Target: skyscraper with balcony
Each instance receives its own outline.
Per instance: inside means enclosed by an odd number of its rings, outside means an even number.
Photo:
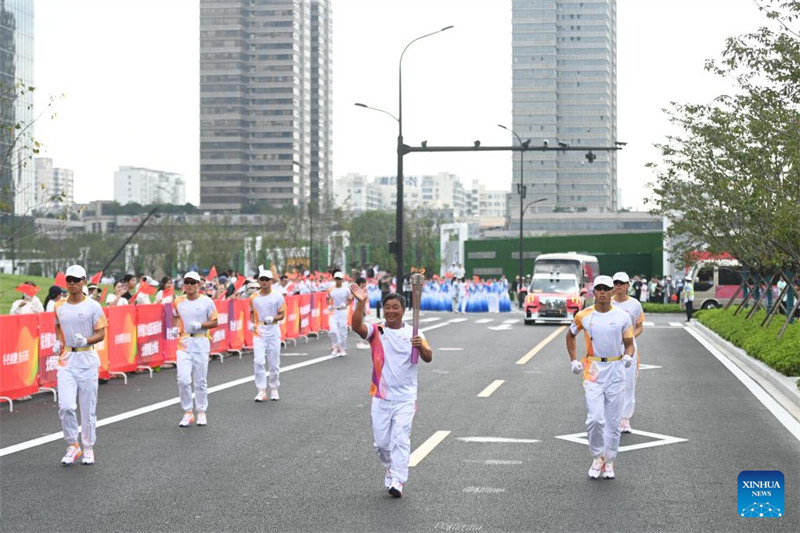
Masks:
[[[532,146],[541,146],[546,140],[552,148],[560,142],[573,146],[615,146],[617,122],[616,97],[616,0],[512,0],[512,66],[513,130],[524,140],[530,138]],[[596,160],[589,162],[584,151],[550,151],[546,152],[525,152],[524,157],[523,178],[527,193],[523,202],[524,206],[542,197],[547,199],[529,207],[525,214],[556,212],[613,212],[617,210],[616,152],[595,152]],[[510,227],[519,231],[518,208],[519,204],[520,156],[514,152]],[[530,216],[524,223],[524,230],[535,230],[536,216]]]
[[[201,0],[200,36],[201,118],[201,207],[206,210],[255,212],[288,204],[307,211],[310,201],[332,192],[331,151],[331,35],[330,0]]]

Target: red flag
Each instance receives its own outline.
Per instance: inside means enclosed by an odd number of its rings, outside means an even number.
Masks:
[[[243,275],[238,275],[234,284],[235,290],[238,291],[242,286],[245,283],[246,279]]]
[[[59,286],[57,287],[66,288],[67,286],[66,279],[66,275],[62,272],[58,272],[55,278],[54,285]]]
[[[41,288],[26,284],[22,284],[15,288],[17,291],[21,292],[26,295],[32,297],[36,295]]]
[[[213,265],[205,279],[209,281],[213,280],[217,278],[217,271],[215,267]]]
[[[108,288],[108,286],[105,286],[103,289],[101,296],[99,301],[101,305],[105,305],[105,299]]]
[[[162,299],[169,297],[174,295],[174,287],[170,287],[168,288],[163,290],[162,293]]]
[[[97,284],[101,283],[100,282],[102,277],[103,271],[99,271],[90,278],[90,283]]]
[[[146,282],[142,282],[141,284],[140,282],[138,293],[143,293],[147,295],[152,295],[156,293],[156,287],[153,286]]]

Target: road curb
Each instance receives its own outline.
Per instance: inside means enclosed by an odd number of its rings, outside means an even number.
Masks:
[[[800,391],[796,383],[796,378],[787,377],[760,361],[747,354],[744,350],[732,344],[698,321],[692,321],[691,326],[716,345],[724,355],[730,359],[734,359],[742,363],[747,371],[753,372],[766,380],[779,390],[787,399],[800,409]]]

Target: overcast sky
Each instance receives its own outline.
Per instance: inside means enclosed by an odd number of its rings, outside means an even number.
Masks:
[[[187,179],[187,200],[199,202],[199,0],[35,0],[35,81],[39,112],[50,95],[64,95],[55,102],[56,117],[42,116],[34,131],[56,166],[75,171],[75,197],[78,202],[113,198],[113,173],[122,164],[182,173]],[[332,0],[333,19],[334,125],[334,177],[353,172],[372,176],[396,173],[396,123],[388,116],[353,106],[358,101],[397,114],[397,68],[400,52],[410,40],[450,24],[455,28],[413,44],[403,60],[404,137],[408,144],[461,145],[480,139],[483,144],[510,144],[508,134],[497,127],[498,122],[511,126],[511,0]],[[624,206],[640,207],[652,174],[643,165],[659,157],[652,144],[663,140],[669,129],[662,110],[671,101],[702,103],[731,90],[730,84],[703,71],[704,60],[719,57],[725,38],[754,30],[765,21],[752,0],[618,0],[618,139],[629,143],[619,155],[618,181]],[[469,184],[476,178],[492,189],[509,190],[511,181],[511,153],[408,154],[405,159],[405,175],[452,172]]]

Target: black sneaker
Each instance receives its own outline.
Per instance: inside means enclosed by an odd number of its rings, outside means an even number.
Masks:
[[[388,490],[388,492],[392,497],[397,498],[402,498],[403,496],[402,489],[400,489],[394,486],[391,486]]]

